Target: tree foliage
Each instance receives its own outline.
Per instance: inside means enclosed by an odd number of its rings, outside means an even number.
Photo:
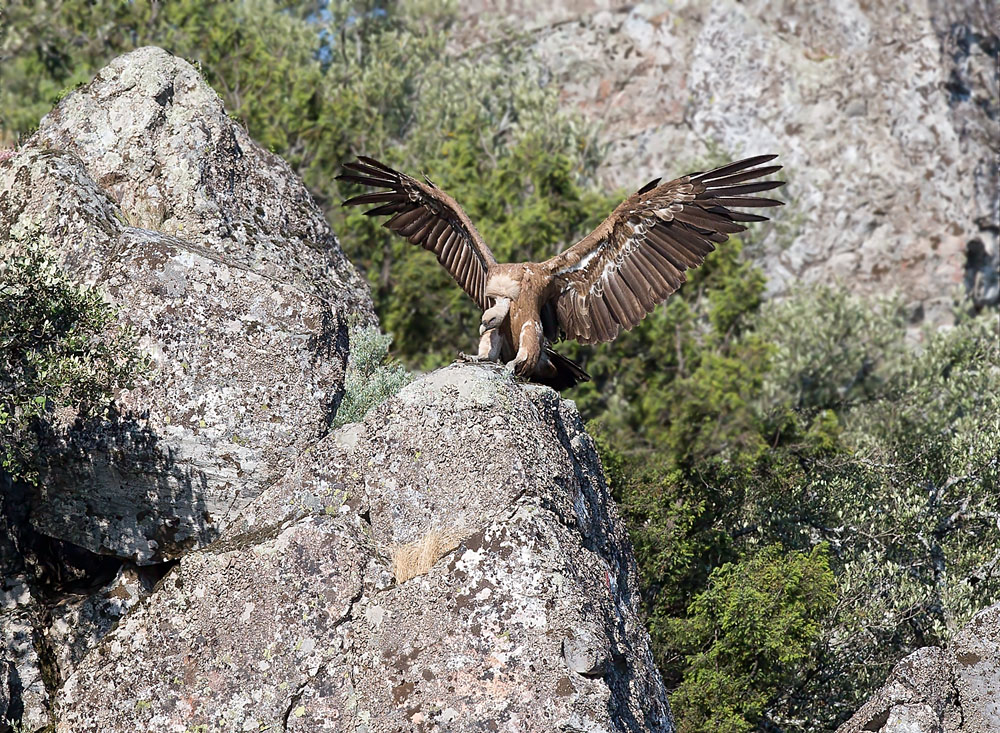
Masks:
[[[686,290],[623,342],[642,338],[636,358],[652,353],[660,368],[628,397],[615,394],[628,385],[613,381],[598,390],[609,406],[594,424],[612,485],[636,547],[657,659],[674,692],[673,703],[683,730],[829,730],[852,713],[902,655],[923,645],[943,643],[976,611],[1000,599],[995,548],[1000,540],[996,499],[1000,474],[1000,351],[995,314],[960,318],[953,328],[927,332],[916,342],[896,300],[870,300],[820,286],[769,304],[741,293],[742,313],[721,303],[749,281],[744,266],[720,253],[704,272],[706,290]],[[793,601],[785,590],[767,616],[778,619],[786,612],[810,621],[809,632],[790,640],[788,626],[753,626],[761,601],[746,592],[756,584],[767,587],[767,571],[807,557],[817,580],[827,563],[836,577],[836,602],[815,583]],[[708,602],[742,608],[742,622],[705,625]],[[720,655],[750,639],[758,640],[751,661],[722,664]],[[796,659],[767,655],[770,647],[796,649]],[[673,344],[672,358],[660,346],[665,343]],[[796,577],[788,565],[778,576]],[[728,288],[718,278],[738,280]]]
[[[766,708],[793,680],[798,670],[810,663],[811,651],[820,637],[823,617],[834,606],[836,584],[822,544],[808,551],[786,553],[775,544],[748,555],[740,562],[724,564],[713,571],[705,588],[691,601],[687,616],[675,620],[669,636],[675,639],[687,668],[672,700],[680,721],[679,732],[702,731],[733,733],[754,730],[751,721],[762,718]]]

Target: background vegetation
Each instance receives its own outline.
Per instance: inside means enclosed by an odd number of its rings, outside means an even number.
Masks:
[[[851,713],[900,657],[918,646],[943,642],[978,609],[998,599],[1000,371],[995,315],[959,315],[956,327],[914,339],[897,301],[855,298],[835,289],[810,289],[780,302],[763,302],[763,275],[731,239],[669,302],[612,345],[564,350],[583,361],[595,379],[572,392],[598,440],[607,473],[635,543],[652,639],[682,732],[830,730]],[[597,191],[592,176],[600,157],[590,130],[564,110],[525,50],[507,45],[458,53],[452,41],[453,10],[443,2],[213,2],[181,0],[165,3],[71,0],[13,1],[1,12],[0,141],[26,135],[56,100],[119,53],[153,42],[196,63],[255,138],[290,161],[323,206],[349,257],[367,273],[383,327],[394,338],[396,356],[413,368],[430,369],[473,347],[477,312],[434,260],[338,202],[354,192],[333,180],[343,161],[361,152],[433,178],[461,202],[501,259],[543,258],[575,240],[607,214],[624,192]],[[378,370],[387,342],[367,333],[363,368]],[[43,394],[44,384],[17,394]],[[344,408],[364,412],[365,401]]]

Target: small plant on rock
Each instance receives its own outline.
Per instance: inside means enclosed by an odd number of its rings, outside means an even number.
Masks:
[[[345,392],[336,416],[334,425],[338,426],[361,420],[370,409],[386,400],[411,381],[413,377],[402,365],[390,359],[388,353],[392,340],[391,336],[380,332],[376,326],[352,326],[349,336],[350,352],[345,379]]]

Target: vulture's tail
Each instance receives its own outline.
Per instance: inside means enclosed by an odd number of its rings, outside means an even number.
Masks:
[[[545,352],[547,357],[555,369],[554,375],[532,377],[532,381],[549,386],[558,391],[570,388],[581,382],[590,381],[590,377],[579,364],[568,358],[559,354],[546,345]]]

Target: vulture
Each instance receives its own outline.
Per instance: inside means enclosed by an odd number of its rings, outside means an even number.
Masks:
[[[746,230],[745,223],[767,220],[764,216],[733,210],[739,208],[779,206],[781,201],[751,195],[781,186],[782,180],[757,180],[781,170],[779,165],[765,165],[777,155],[760,155],[663,183],[655,178],[619,205],[591,234],[544,262],[499,263],[459,204],[427,178],[421,182],[369,157],[359,156],[337,179],[381,189],[345,200],[343,206],[378,204],[366,212],[367,216],[391,215],[384,227],[431,252],[482,311],[478,354],[468,359],[502,361],[520,377],[561,390],[590,379],[581,366],[554,351],[552,344],[565,337],[587,344],[613,341],[622,329],[630,330],[685,282],[687,270],[701,265],[716,243],[725,242],[730,234]]]

